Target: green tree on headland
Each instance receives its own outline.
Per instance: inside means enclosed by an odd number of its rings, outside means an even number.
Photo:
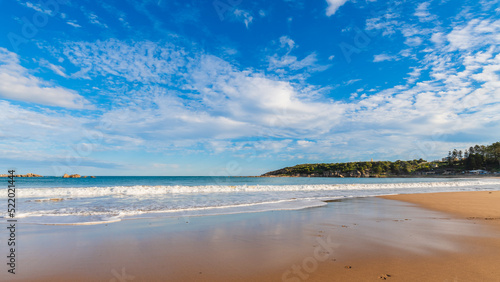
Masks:
[[[468,170],[482,169],[489,170],[498,170],[500,167],[500,142],[497,142],[487,146],[481,145],[476,145],[466,150],[466,156],[458,163],[449,163],[449,167],[463,167]]]
[[[467,170],[473,170],[480,169],[492,171],[500,171],[500,141],[487,146],[479,145],[472,146],[464,150],[453,149],[442,161],[436,161],[428,162],[422,159],[416,160],[404,161],[398,160],[394,162],[388,161],[336,163],[306,164],[302,164],[266,173],[262,176],[301,176],[346,177],[374,177],[415,175],[452,174],[460,174]]]

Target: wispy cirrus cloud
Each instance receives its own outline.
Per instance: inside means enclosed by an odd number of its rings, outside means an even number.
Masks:
[[[75,27],[76,28],[81,28],[81,25],[80,25],[74,21],[67,21],[66,23],[71,26]]]
[[[293,39],[287,36],[281,36],[275,44],[276,45],[280,44],[275,53],[267,56],[268,65],[267,70],[272,71],[282,78],[303,80],[310,76],[313,73],[323,71],[329,68],[329,65],[322,65],[320,64],[316,53],[311,53],[301,59],[291,53],[298,47]]]
[[[340,56],[329,47],[337,43],[328,32],[322,40],[314,40],[307,32],[297,33],[294,25],[301,22],[305,12],[305,5],[280,28],[264,34],[255,20],[274,22],[277,12],[270,7],[262,18],[239,6],[226,15],[228,20],[239,22],[231,28],[241,33],[212,49],[207,38],[208,23],[199,31],[189,26],[204,16],[215,18],[217,28],[232,23],[218,21],[216,12],[209,3],[211,13],[205,14],[203,8],[182,20],[164,22],[153,9],[163,9],[166,3],[128,1],[121,12],[108,7],[95,19],[121,30],[127,26],[142,27],[134,18],[143,16],[149,29],[168,37],[129,36],[122,40],[107,36],[69,38],[53,43],[44,49],[53,56],[35,60],[44,68],[29,70],[22,67],[19,61],[0,65],[0,73],[22,79],[8,86],[33,85],[50,91],[59,88],[48,79],[59,79],[62,85],[77,85],[82,92],[103,104],[102,108],[92,112],[93,118],[80,117],[81,112],[41,107],[42,103],[22,107],[13,102],[2,101],[0,117],[5,121],[19,114],[41,122],[20,121],[8,135],[6,130],[0,131],[4,142],[0,150],[9,151],[34,130],[41,134],[29,144],[32,153],[43,151],[45,155],[36,155],[38,159],[61,159],[63,148],[79,142],[78,132],[96,129],[97,120],[109,120],[113,126],[99,129],[104,139],[95,149],[104,155],[144,153],[215,156],[214,158],[261,158],[267,160],[323,161],[366,160],[370,156],[381,159],[436,158],[443,156],[449,148],[465,146],[467,142],[485,143],[498,138],[499,126],[499,38],[498,19],[485,11],[475,14],[466,8],[458,16],[445,18],[438,14],[442,2],[427,2],[420,4],[398,1],[380,13],[371,14],[359,31],[365,33],[370,40],[349,67],[338,62]],[[151,160],[148,168],[163,168],[173,160]],[[252,36],[256,45],[242,47],[246,41],[238,41],[238,37]],[[188,31],[180,35],[166,29],[181,26]],[[333,16],[346,1],[330,1],[336,7]],[[432,145],[423,153],[418,145],[429,141]],[[66,94],[81,95],[74,91],[60,87]],[[342,21],[342,17],[320,18],[330,21]],[[65,95],[49,100],[63,103]],[[227,36],[235,34],[229,29],[219,33]],[[325,6],[323,1],[315,11],[324,11]],[[26,101],[36,101],[37,97],[27,96]],[[29,155],[16,151],[19,157],[25,158]],[[232,12],[241,9],[238,19]],[[304,26],[326,31],[319,26]],[[62,146],[51,151],[49,146]],[[326,45],[310,44],[324,41]]]
[[[379,54],[374,56],[373,62],[377,62],[390,61],[396,60],[397,58],[398,57],[389,55],[385,54]]]
[[[344,109],[338,104],[315,102],[302,94],[307,88],[302,89],[288,82],[266,77],[256,70],[239,70],[226,61],[213,55],[189,54],[189,60],[180,59],[176,46],[168,46],[163,49],[153,44],[147,53],[141,51],[147,42],[128,43],[112,40],[108,42],[69,44],[63,52],[68,55],[69,60],[84,70],[84,75],[90,78],[107,77],[122,77],[131,82],[146,83],[143,87],[123,93],[130,99],[124,100],[124,106],[105,113],[103,117],[107,118],[121,116],[122,120],[114,122],[115,128],[111,135],[126,136],[140,140],[149,145],[168,142],[163,140],[192,140],[196,142],[203,140],[217,140],[258,137],[264,132],[272,132],[272,138],[281,138],[298,134],[325,132],[338,122],[338,118]],[[169,76],[179,68],[183,69],[183,78],[169,84],[178,90],[164,87]],[[115,66],[114,58],[129,58],[129,63]]]
[[[457,65],[464,64],[467,58],[458,56],[451,60],[450,48],[461,47],[458,35],[467,33],[469,42],[475,42],[487,34],[492,34],[481,44],[479,40],[476,46],[487,46],[495,43],[494,32],[495,22],[488,21],[488,28],[479,20],[460,25],[448,31],[443,28],[430,29],[418,25],[418,21],[410,24],[397,20],[390,10],[379,23],[387,23],[391,26],[371,24],[371,28],[394,30],[381,35],[392,36],[397,32],[407,39],[421,38],[419,42],[405,46],[397,56],[384,53],[374,56],[373,62],[408,59],[414,60],[415,53],[420,55],[421,64],[416,64],[408,74],[408,85],[400,85],[381,91],[374,91],[369,95],[362,95],[348,103],[342,102],[331,104],[320,101],[312,102],[302,98],[300,87],[307,87],[289,83],[290,76],[266,77],[256,70],[239,70],[226,61],[211,55],[194,54],[170,44],[164,49],[154,43],[109,41],[105,42],[69,44],[64,51],[72,63],[82,68],[81,73],[90,77],[107,76],[116,76],[145,83],[164,83],[178,70],[190,74],[177,81],[176,88],[189,92],[187,101],[170,90],[160,90],[161,94],[154,97],[154,109],[162,105],[163,111],[152,110],[143,112],[142,120],[155,120],[149,128],[155,128],[153,124],[171,124],[173,128],[163,129],[157,126],[158,136],[175,136],[174,132],[182,132],[176,136],[194,140],[227,140],[257,136],[266,130],[274,132],[276,138],[299,139],[299,134],[309,134],[326,145],[332,139],[327,134],[335,133],[336,137],[332,143],[337,145],[359,143],[364,133],[375,138],[366,139],[366,146],[374,148],[377,141],[390,135],[393,142],[404,144],[410,139],[427,134],[425,126],[451,134],[450,124],[466,118],[458,108],[449,108],[448,104],[458,104],[473,93],[465,93],[469,88],[456,89],[475,83],[481,83],[485,88],[473,95],[483,92],[489,93],[489,101],[496,101],[492,91],[495,77],[494,72],[482,74],[456,73]],[[306,70],[319,62],[313,53],[301,59],[291,53],[298,48],[296,42],[288,36],[283,36],[276,43],[282,51],[268,56],[268,69],[274,72],[289,74],[297,70]],[[437,44],[435,48],[419,54],[416,50],[430,44]],[[146,56],[140,46],[152,44],[150,55]],[[134,138],[147,141],[139,127]],[[478,109],[475,118],[497,106],[487,109]],[[431,79],[421,80],[422,74],[429,72]],[[491,58],[481,68],[496,64]],[[136,105],[147,101],[137,95]],[[121,64],[112,58],[128,58]],[[334,147],[324,145],[330,150],[338,152]],[[481,80],[490,77],[489,85]],[[295,142],[288,144],[293,151]],[[277,121],[286,127],[275,126]],[[182,113],[175,117],[171,113]],[[132,118],[137,115],[126,114]],[[135,123],[131,119],[127,124]],[[245,132],[239,131],[243,127]]]
[[[122,77],[131,82],[138,81],[146,83],[151,82],[159,82],[168,83],[171,77],[177,73],[181,73],[181,70],[187,63],[184,49],[170,44],[163,44],[162,46],[153,42],[140,42],[129,44],[124,43],[117,40],[112,39],[105,41],[101,41],[93,43],[85,42],[72,42],[65,45],[63,52],[71,63],[81,68],[74,76],[83,78],[98,75],[103,76],[112,75]]]
[[[429,9],[430,2],[423,2],[418,5],[414,14],[414,15],[418,17],[421,22],[426,22],[434,20],[438,19],[437,18],[436,16],[431,14],[428,9]]]
[[[59,86],[55,86],[41,79],[29,74],[28,70],[21,66],[17,54],[10,52],[4,48],[0,48],[0,97],[6,99],[40,104],[44,105],[62,107],[72,109],[78,109],[93,108],[85,98],[74,91]]]
[[[36,4],[28,1],[29,2],[20,2],[21,4],[38,12],[43,13],[48,15],[52,15],[53,13],[54,12],[48,9],[47,9],[42,5],[40,3]]]
[[[40,65],[45,67],[51,70],[55,73],[65,78],[69,77],[68,76],[65,72],[65,69],[61,66],[55,65],[49,62],[45,59],[41,59],[40,61]]]
[[[85,124],[91,122],[91,117],[77,117],[68,112],[59,112],[52,110],[39,107],[35,107],[29,108],[13,104],[4,100],[0,100],[0,151],[1,159],[25,160],[28,165],[31,162],[43,164],[48,167],[56,161],[67,163],[68,151],[81,142],[90,142],[84,139],[86,135],[97,131],[94,129],[86,128]]]
[[[372,149],[374,154],[385,153],[376,148],[387,138],[406,149],[407,142],[430,135],[428,128],[452,136],[457,130],[469,134],[488,124],[477,125],[476,120],[488,120],[489,124],[496,121],[493,112],[499,108],[497,92],[497,77],[495,72],[498,58],[493,48],[487,53],[478,53],[457,57],[451,64],[448,52],[449,46],[445,45],[425,55],[421,63],[424,69],[430,65],[431,80],[421,80],[415,84],[423,68],[415,68],[410,75],[413,79],[408,85],[400,85],[356,99],[349,103],[341,102],[310,101],[302,97],[298,86],[282,80],[270,78],[252,70],[239,70],[223,59],[210,55],[190,55],[190,63],[172,64],[186,69],[185,81],[175,86],[190,94],[187,100],[160,85],[153,91],[148,88],[135,92],[129,106],[108,112],[106,116],[118,115],[125,117],[112,134],[142,140],[144,146],[158,146],[164,140],[192,140],[184,144],[196,143],[209,149],[215,140],[229,142],[230,146],[241,147],[243,152],[261,143],[253,141],[234,141],[243,138],[257,138],[267,131],[266,143],[279,145],[287,139],[286,152],[301,151],[309,156],[338,155],[341,147],[346,155],[356,156],[348,147],[358,144]],[[87,73],[93,76],[126,76],[128,80],[155,83],[150,77],[161,77],[159,68],[150,67],[169,57],[162,52],[153,53],[153,57],[137,55],[128,66],[141,70],[147,66],[146,75],[131,76],[127,68],[111,67],[114,63],[102,63],[99,70],[92,70]],[[85,49],[97,51],[92,53],[65,51],[75,63],[94,65],[86,62],[96,54],[107,53],[106,48],[123,51],[112,56],[124,57],[128,54],[140,54],[141,43],[128,44],[114,40],[111,46],[109,42],[90,43]],[[297,47],[295,42],[286,36],[280,40],[280,46],[289,51]],[[310,136],[319,146],[305,146],[301,136]],[[468,113],[463,112],[472,109],[468,101],[475,101],[479,107]],[[408,149],[394,150],[393,155],[409,154]],[[395,58],[382,54],[376,58],[381,61]],[[466,65],[466,71],[458,72],[456,65]],[[443,142],[442,147],[436,149],[435,155],[450,144]],[[481,83],[482,87],[475,89],[469,86],[473,83]]]

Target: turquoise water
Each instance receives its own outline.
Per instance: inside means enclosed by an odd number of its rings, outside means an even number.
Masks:
[[[486,190],[500,188],[500,179],[457,179],[421,178],[270,178],[244,177],[112,177],[100,176],[96,178],[64,179],[60,177],[26,178],[16,178],[16,216],[20,222],[38,224],[95,224],[147,217],[185,217],[237,213],[258,212],[274,210],[293,210],[326,205],[326,200],[394,194],[434,192]],[[7,199],[7,178],[2,178],[4,185],[0,185],[0,199]],[[0,215],[5,218],[8,214],[3,210]]]
[[[135,186],[139,185],[150,186],[174,186],[179,185],[179,186],[234,185],[310,185],[333,184],[354,184],[358,183],[365,184],[388,183],[440,182],[446,181],[459,182],[464,181],[464,179],[432,178],[342,178],[304,177],[224,177],[198,176],[116,176],[99,176],[95,178],[70,178],[54,177],[32,178],[16,178],[16,183],[19,188],[44,188],[67,187],[101,187],[124,186]],[[7,178],[5,178],[5,184],[7,182]],[[4,184],[2,188],[7,188]]]

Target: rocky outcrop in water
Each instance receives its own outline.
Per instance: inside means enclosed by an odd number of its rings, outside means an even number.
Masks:
[[[44,176],[32,173],[27,173],[29,174],[21,175],[14,175],[14,177],[42,177]],[[11,175],[7,174],[0,174],[0,177],[8,177]]]
[[[69,174],[64,174],[62,178],[81,178],[81,175],[77,174],[67,175]]]

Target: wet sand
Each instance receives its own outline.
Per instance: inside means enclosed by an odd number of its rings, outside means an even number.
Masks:
[[[500,191],[477,191],[475,192],[458,192],[417,194],[384,196],[381,198],[403,201],[416,204],[422,207],[435,210],[454,214],[470,220],[487,220],[487,223],[500,225]]]
[[[15,281],[383,281],[500,281],[500,271],[497,266],[500,259],[500,229],[495,220],[475,219],[480,218],[497,217],[500,209],[494,202],[499,192],[444,193],[389,196],[382,198],[360,198],[331,202],[327,206],[295,211],[281,211],[217,216],[129,220],[105,225],[81,226],[20,225],[17,230],[18,249],[16,275],[7,274],[5,265],[0,280]],[[2,240],[1,254],[7,253]]]

